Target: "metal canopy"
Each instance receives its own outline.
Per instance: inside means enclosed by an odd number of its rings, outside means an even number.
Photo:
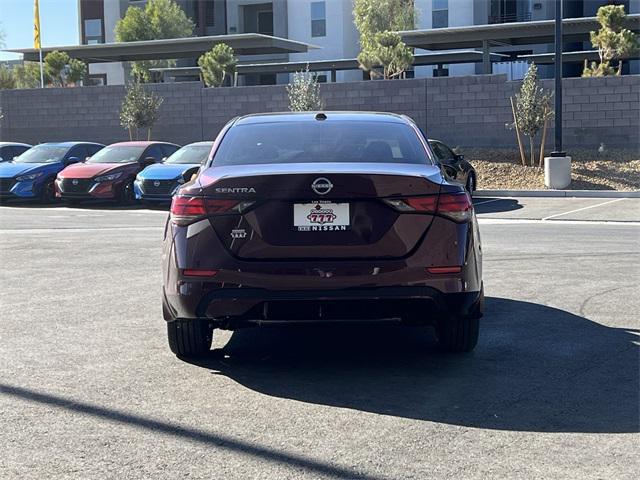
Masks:
[[[599,55],[597,50],[588,50],[584,51],[562,52],[562,63],[581,63],[585,60],[590,61],[599,61]],[[531,61],[537,64],[555,64],[555,53],[550,53],[534,54],[518,55],[517,60]],[[622,59],[632,59],[636,57],[624,57]]]
[[[359,70],[359,64],[358,59],[340,59],[336,60],[327,60],[271,63],[237,64],[237,74],[245,74],[291,73],[304,70],[308,67],[310,71]],[[473,63],[482,61],[482,52],[470,50],[448,52],[438,52],[414,55],[413,66],[463,63]],[[169,77],[184,76],[198,76],[200,72],[200,67],[178,67],[174,68],[161,68],[151,69],[152,72],[157,72]],[[492,53],[491,57],[492,61],[497,62],[509,59],[508,55]]]
[[[208,51],[217,44],[224,43],[230,46],[237,55],[255,55],[281,53],[304,53],[317,47],[307,43],[260,34],[252,33],[237,34],[141,41],[99,44],[64,46],[49,47],[43,48],[43,55],[55,50],[64,51],[72,58],[77,58],[89,63],[188,58],[196,58]],[[39,57],[37,48],[5,50],[9,52],[23,54],[26,61],[38,61]]]
[[[487,44],[504,46],[517,45],[548,44],[554,42],[554,20],[519,22],[433,29],[413,30],[398,32],[405,43],[409,46],[429,50],[443,50],[465,48],[481,48]],[[590,41],[590,32],[598,30],[600,26],[595,17],[563,19],[563,42],[569,42]],[[627,28],[633,31],[640,31],[640,14],[629,14],[627,18]]]

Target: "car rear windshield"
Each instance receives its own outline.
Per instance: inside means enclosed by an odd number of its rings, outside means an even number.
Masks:
[[[401,123],[381,122],[349,121],[329,122],[316,121],[312,122],[280,122],[239,125],[234,126],[226,133],[213,159],[213,166],[277,163],[352,162],[432,164],[424,148],[412,127]]]
[[[139,159],[146,147],[142,146],[114,146],[110,147],[105,147],[92,156],[86,163],[128,163],[137,161]]]
[[[61,161],[64,156],[68,151],[68,147],[47,146],[41,145],[43,146],[36,146],[28,150],[12,160],[17,163],[52,163]]]
[[[200,164],[206,161],[213,145],[211,143],[206,145],[202,145],[186,146],[181,148],[171,155],[165,162],[169,164]]]

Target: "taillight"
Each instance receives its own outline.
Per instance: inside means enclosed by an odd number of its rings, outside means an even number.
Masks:
[[[170,212],[172,222],[181,226],[187,225],[201,218],[212,215],[243,213],[247,208],[251,206],[254,202],[223,199],[213,199],[202,197],[180,196],[173,196]]]
[[[383,200],[398,211],[405,212],[424,213],[441,215],[460,223],[470,221],[473,207],[470,197],[465,191],[464,193],[448,193],[419,197],[409,197]]]
[[[439,197],[437,213],[460,223],[466,222],[471,219],[473,207],[469,194],[465,192],[466,193],[452,194],[441,194]]]
[[[445,267],[427,267],[426,269],[429,273],[434,274],[451,274],[460,273],[462,268],[460,267],[462,266],[449,266]]]
[[[184,276],[205,277],[210,277],[214,276],[219,272],[216,270],[210,270],[190,269],[184,269],[182,273],[183,273]]]

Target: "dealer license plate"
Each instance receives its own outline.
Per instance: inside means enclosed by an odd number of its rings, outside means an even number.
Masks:
[[[294,229],[298,231],[345,231],[349,229],[350,225],[349,204],[347,203],[315,202],[314,203],[294,204]]]

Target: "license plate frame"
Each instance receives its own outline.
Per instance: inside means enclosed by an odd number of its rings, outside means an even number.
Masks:
[[[351,208],[349,202],[315,201],[317,202],[293,203],[293,227],[294,231],[303,232],[321,232],[344,231],[350,230],[351,226],[350,219]]]

